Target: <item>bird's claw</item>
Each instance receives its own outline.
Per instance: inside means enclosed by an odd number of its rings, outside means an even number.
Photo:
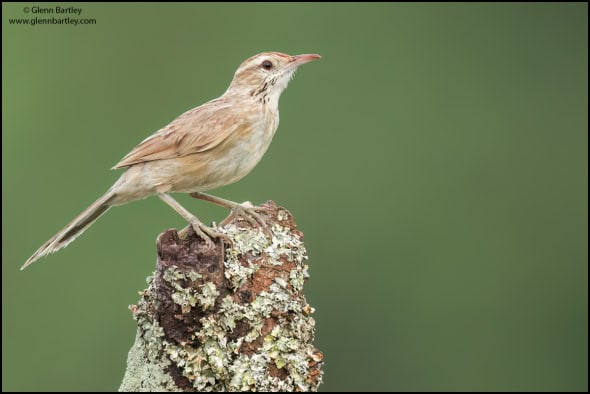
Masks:
[[[232,220],[237,217],[242,217],[250,223],[252,227],[261,227],[267,236],[272,239],[272,233],[270,229],[263,218],[258,212],[266,212],[269,210],[266,208],[253,206],[251,202],[247,201],[237,205],[231,209],[231,213],[221,224],[222,226],[228,223]]]
[[[221,239],[232,247],[233,247],[233,242],[229,236],[214,229],[205,225],[199,221],[191,223],[192,228],[199,237],[205,241],[205,245],[207,250],[215,249],[215,242],[211,239]]]

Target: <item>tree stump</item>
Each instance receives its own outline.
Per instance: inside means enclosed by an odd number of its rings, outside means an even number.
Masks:
[[[302,289],[308,276],[306,251],[302,240],[303,234],[297,229],[290,212],[271,201],[260,206],[266,210],[261,213],[272,233],[272,240],[259,228],[240,218],[234,218],[217,229],[232,240],[233,246],[225,245],[220,239],[212,249],[189,228],[180,235],[173,228],[160,234],[157,241],[157,269],[148,279],[148,288],[142,292],[139,303],[130,307],[138,326],[136,340],[129,353],[127,369],[119,391],[315,391],[322,380],[322,354],[313,346],[314,330],[313,308],[306,302]]]

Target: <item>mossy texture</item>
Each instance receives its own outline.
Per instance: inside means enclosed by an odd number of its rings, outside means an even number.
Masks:
[[[138,324],[137,340],[129,354],[128,367],[120,391],[316,391],[322,379],[322,354],[313,345],[315,320],[311,317],[314,309],[308,305],[302,292],[304,282],[308,277],[307,257],[301,234],[297,229],[289,212],[271,202],[263,205],[263,215],[272,233],[272,240],[260,228],[253,228],[247,220],[235,219],[218,229],[232,239],[233,245],[223,245],[220,240],[213,251],[189,229],[184,240],[173,229],[161,234],[158,240],[158,266],[138,304],[131,307]]]

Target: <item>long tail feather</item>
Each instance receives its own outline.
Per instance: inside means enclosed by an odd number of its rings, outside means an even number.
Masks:
[[[65,247],[79,236],[103,214],[112,206],[108,203],[115,197],[115,193],[110,190],[102,196],[79,215],[66,226],[41,246],[26,262],[21,268],[21,271],[40,258],[48,254],[53,253]]]

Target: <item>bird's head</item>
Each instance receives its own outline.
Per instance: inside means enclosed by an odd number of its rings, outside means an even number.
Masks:
[[[277,52],[266,52],[255,55],[243,62],[237,70],[227,92],[249,95],[256,100],[264,103],[276,99],[277,103],[280,95],[287,86],[298,67],[303,64],[319,59],[321,55],[313,54],[305,54],[293,56]]]

